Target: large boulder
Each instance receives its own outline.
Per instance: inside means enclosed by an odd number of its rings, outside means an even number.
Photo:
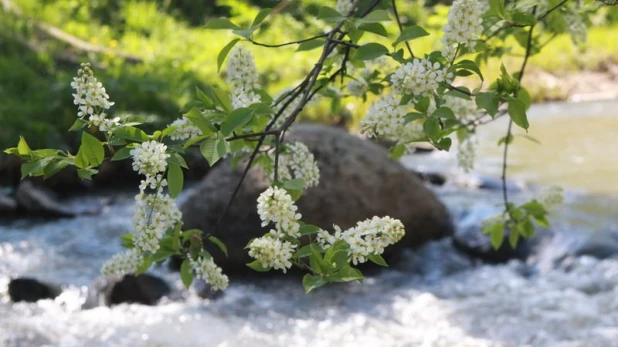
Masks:
[[[406,236],[397,244],[388,248],[386,256],[392,258],[400,249],[416,247],[432,239],[437,239],[451,234],[453,229],[450,217],[445,207],[414,173],[404,168],[401,164],[388,158],[386,150],[378,145],[351,135],[340,129],[317,125],[299,125],[292,130],[285,140],[301,140],[313,153],[321,171],[320,185],[306,190],[298,205],[304,221],[332,231],[333,223],[347,229],[359,221],[375,216],[389,216],[400,219],[406,227]],[[258,195],[268,188],[269,182],[262,171],[256,167],[250,170],[235,200],[224,219],[216,235],[229,247],[229,257],[224,257],[217,249],[212,249],[224,269],[229,272],[246,270],[246,265],[250,260],[244,248],[251,239],[262,235],[266,230],[260,227],[260,221],[256,209]],[[228,161],[212,169],[181,206],[185,229],[198,228],[208,233],[212,233],[241,175],[243,167],[232,169]]]
[[[145,305],[154,305],[162,298],[171,294],[171,287],[162,278],[147,274],[143,274],[138,276],[130,275],[126,275],[117,281],[113,281],[107,284],[105,291],[105,303],[109,306],[124,303],[137,303]]]
[[[26,212],[30,215],[38,215],[48,217],[73,217],[77,214],[66,206],[57,201],[53,195],[45,190],[36,186],[30,181],[22,181],[17,189],[15,198],[21,210]]]

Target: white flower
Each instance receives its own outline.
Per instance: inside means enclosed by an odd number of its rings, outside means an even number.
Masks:
[[[165,171],[167,166],[167,159],[170,155],[166,153],[167,146],[154,140],[142,143],[130,151],[133,158],[133,169],[141,174],[148,176],[154,176]]]
[[[135,213],[133,219],[133,242],[136,248],[143,252],[149,252],[153,253],[157,251],[159,247],[159,240],[167,230],[173,227],[181,221],[182,216],[180,211],[179,211],[173,198],[167,194],[163,194],[159,191],[155,194],[146,194],[141,192],[135,197],[136,202]]]
[[[445,102],[443,106],[450,108],[458,119],[462,121],[470,121],[474,120],[476,115],[477,109],[475,102],[471,100],[467,100],[462,98],[448,95],[444,97]]]
[[[231,96],[231,101],[233,109],[244,108],[249,106],[255,103],[261,102],[261,96],[255,92],[251,89],[246,88],[246,86],[241,86],[237,85],[232,87]]]
[[[457,155],[458,163],[459,167],[466,172],[470,172],[473,168],[476,155],[477,139],[472,135],[468,134],[465,138],[461,139],[458,144],[458,150]]]
[[[296,245],[292,244],[292,243],[275,238],[264,236],[266,237],[257,238],[251,241],[249,245],[249,255],[258,261],[259,261],[263,268],[269,268],[280,269],[285,273],[292,265],[291,261]]]
[[[577,45],[584,44],[587,40],[587,28],[581,16],[577,13],[573,12],[570,12],[565,15],[566,22],[568,23],[568,28],[571,38],[572,42]]]
[[[183,117],[176,120],[170,125],[177,127],[170,136],[170,140],[185,140],[193,137],[202,136],[202,131],[191,122],[187,117]]]
[[[563,203],[564,201],[564,191],[562,187],[558,186],[549,186],[544,188],[540,191],[538,197],[535,199],[541,204],[548,210],[552,209],[554,207]]]
[[[474,51],[475,45],[483,30],[482,23],[482,15],[488,8],[487,3],[479,0],[455,0],[448,12],[448,21],[443,29],[444,35],[441,40],[443,45],[442,55],[450,60],[454,57],[458,44],[465,44],[470,50]]]
[[[237,45],[230,54],[227,69],[227,82],[235,86],[240,86],[247,90],[259,89],[258,76],[257,69],[251,52],[241,45]]]
[[[375,216],[371,219],[369,219],[357,223],[357,225],[344,231],[335,226],[335,235],[329,235],[324,231],[319,231],[317,239],[324,249],[328,249],[337,240],[344,240],[350,247],[350,255],[353,264],[363,263],[367,260],[367,256],[371,254],[381,255],[386,247],[395,243],[402,239],[405,234],[404,226],[399,220],[388,217],[379,217]]]
[[[341,14],[345,16],[347,16],[350,12],[352,9],[353,4],[354,6],[354,0],[338,0],[336,6],[336,10]]]
[[[290,195],[283,189],[276,187],[270,187],[260,195],[257,200],[258,204],[257,207],[258,213],[262,222],[262,226],[265,226],[272,222],[276,224],[276,231],[285,233],[293,237],[299,237],[300,235],[298,222],[301,218],[301,214],[297,212],[297,207],[294,203]]]
[[[427,59],[415,59],[410,63],[406,63],[396,70],[391,77],[391,82],[395,93],[400,94],[427,95],[432,93],[438,88],[440,83],[450,83],[453,77],[452,73],[447,73],[446,68],[442,68],[439,62],[433,63]]]
[[[423,129],[423,125],[418,122],[412,121],[402,126],[397,136],[398,143],[405,144],[422,140],[426,138],[426,135]]]
[[[278,166],[278,180],[288,180],[294,178],[303,180],[307,188],[317,186],[319,182],[320,174],[319,168],[315,160],[313,155],[309,150],[306,145],[300,142],[295,142],[286,145],[287,151],[280,154]],[[274,154],[270,154],[271,157],[274,163]],[[274,168],[270,171],[274,172]]]
[[[187,255],[192,269],[195,271],[196,275],[211,285],[213,290],[224,290],[228,287],[229,281],[228,277],[222,273],[222,269],[218,266],[216,264],[212,258],[208,258],[200,257],[196,260],[194,260],[188,255]]]
[[[367,92],[368,88],[368,84],[364,77],[359,77],[356,79],[352,80],[348,83],[347,88],[350,93],[350,95],[358,97],[362,96]]]
[[[119,124],[119,118],[115,118],[111,120],[106,120],[106,114],[103,112],[115,104],[109,101],[109,96],[102,84],[94,76],[89,64],[81,64],[77,77],[74,77],[71,86],[75,91],[73,95],[74,99],[74,104],[78,106],[78,117],[82,119],[88,117],[88,121],[98,128],[102,131],[110,131]]]
[[[361,122],[361,128],[363,133],[373,137],[379,136],[390,137],[395,137],[399,134],[404,123],[403,117],[406,113],[407,108],[405,106],[401,106],[399,98],[392,94],[387,94],[370,106],[365,117]]]
[[[131,274],[136,272],[138,267],[143,263],[143,257],[140,253],[133,249],[120,253],[115,255],[104,263],[101,269],[101,273],[105,276],[122,276],[126,274]]]

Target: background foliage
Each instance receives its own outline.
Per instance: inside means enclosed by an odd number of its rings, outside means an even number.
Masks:
[[[224,74],[217,74],[216,56],[220,49],[232,39],[231,35],[218,31],[209,31],[201,28],[209,19],[224,16],[240,24],[248,24],[263,7],[275,8],[276,14],[255,38],[262,42],[277,43],[305,38],[327,28],[327,23],[307,23],[321,5],[332,5],[332,1],[322,0],[287,1],[259,0],[219,0],[215,1],[187,0],[130,1],[122,0],[11,0],[17,11],[0,7],[0,122],[0,148],[15,146],[21,134],[26,137],[33,148],[48,147],[69,148],[78,140],[66,131],[75,120],[75,112],[69,84],[80,62],[92,61],[99,79],[103,82],[116,105],[113,109],[141,116],[158,125],[168,124],[187,110],[196,86],[223,84]],[[618,28],[618,8],[605,7],[593,17],[595,27],[589,33],[587,44],[579,48],[573,45],[568,35],[562,35],[550,43],[542,53],[531,59],[532,68],[555,72],[586,69],[600,69],[607,61],[618,62],[618,42],[611,37]],[[294,55],[295,47],[274,49],[252,47],[263,83],[273,95],[308,72],[316,58],[317,50]],[[399,1],[403,19],[407,22],[421,24],[431,32],[429,36],[415,41],[415,50],[422,54],[439,46],[440,29],[446,20],[447,8],[438,1]],[[355,126],[365,107],[347,108],[341,105],[319,104],[303,114],[303,118],[335,123],[347,121],[348,126]],[[88,52],[65,40],[52,37],[41,26],[50,25],[105,52]],[[494,61],[484,73],[491,80],[491,72],[498,71],[499,61]],[[392,36],[397,36],[397,27],[391,26],[386,28]]]

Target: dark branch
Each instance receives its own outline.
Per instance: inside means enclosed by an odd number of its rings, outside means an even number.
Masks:
[[[397,8],[396,4],[396,0],[392,0],[392,4],[393,12],[395,16],[400,32],[401,33],[403,33],[403,28]],[[413,58],[415,57],[411,48],[410,44],[406,41],[405,40],[405,44],[412,59]]]

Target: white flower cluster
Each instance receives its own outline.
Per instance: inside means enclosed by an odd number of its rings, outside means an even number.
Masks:
[[[367,261],[367,257],[372,254],[381,255],[386,247],[397,242],[403,238],[405,234],[404,226],[399,220],[388,217],[379,217],[375,216],[371,219],[369,219],[357,223],[357,225],[349,229],[342,231],[339,227],[335,226],[335,233],[333,236],[323,229],[318,232],[317,239],[323,248],[327,249],[339,239],[345,241],[350,247],[350,255],[353,264],[363,263]]]
[[[566,14],[566,21],[568,24],[568,28],[571,38],[572,42],[577,45],[584,44],[587,40],[587,28],[581,16],[576,13],[572,12]]]
[[[348,83],[347,88],[350,93],[350,95],[357,97],[363,96],[367,91],[368,89],[368,84],[366,80],[362,76],[360,77],[356,77],[358,78],[352,80]]]
[[[205,281],[211,285],[213,290],[224,290],[228,287],[229,281],[228,277],[222,273],[222,269],[217,265],[211,257],[209,258],[200,257],[196,260],[192,259],[190,255],[187,255],[192,269],[194,270],[197,276]]]
[[[265,268],[269,268],[280,269],[285,273],[292,265],[291,259],[295,250],[296,246],[288,241],[284,241],[274,237],[266,236],[254,239],[248,246],[249,248],[249,255],[255,259]]]
[[[109,101],[109,96],[101,83],[94,76],[89,64],[84,63],[78,71],[77,77],[74,77],[71,86],[75,91],[73,95],[74,99],[74,104],[78,106],[78,116],[81,120],[88,116],[88,121],[93,125],[99,128],[100,131],[111,131],[120,124],[120,118],[107,118],[105,111],[115,104]]]
[[[468,100],[454,96],[446,95],[444,97],[445,103],[443,106],[450,108],[458,119],[462,121],[469,121],[474,120],[476,115],[477,109],[475,102],[471,100]]]
[[[287,118],[291,115],[293,111],[298,105],[300,101],[299,96],[289,103],[280,115],[273,126],[274,129],[279,129],[284,123]],[[273,109],[277,114],[289,100],[288,94],[292,92],[293,88],[287,87],[282,90],[274,97],[273,102]]]
[[[476,154],[477,141],[475,136],[468,134],[467,136],[459,141],[458,146],[457,158],[459,167],[465,172],[470,172],[474,167],[474,165]]]
[[[159,241],[165,232],[181,221],[182,216],[175,203],[174,199],[170,195],[162,193],[160,190],[155,194],[147,194],[140,192],[135,198],[136,202],[135,213],[133,219],[133,242],[136,248],[141,251],[155,253],[159,248]]]
[[[255,64],[254,59],[250,51],[238,44],[230,54],[227,70],[227,81],[232,87],[232,107],[235,109],[245,107],[261,101],[261,96],[255,92],[260,88],[258,81],[259,76]]]
[[[286,145],[287,149],[287,152],[281,153],[279,157],[278,172],[278,180],[301,179],[305,182],[305,187],[313,187],[319,184],[320,173],[319,168],[315,160],[313,155],[309,150],[306,145],[300,142],[295,142]],[[274,154],[271,155],[273,162],[274,160]]]
[[[399,94],[427,95],[432,93],[438,88],[440,83],[450,83],[453,78],[453,73],[447,73],[447,69],[442,67],[438,62],[433,63],[427,59],[414,59],[413,62],[404,64],[395,71],[391,77],[391,81],[394,91]]]
[[[380,136],[395,138],[401,133],[404,122],[403,116],[406,114],[407,110],[406,106],[401,106],[399,98],[392,94],[387,94],[370,106],[365,117],[361,122],[361,126],[363,133],[373,137]]]
[[[166,152],[167,146],[154,140],[152,141],[147,141],[142,143],[130,151],[133,158],[133,170],[147,177],[156,177],[156,175],[165,171],[167,166],[167,158],[171,157]]]
[[[454,57],[458,44],[465,44],[470,50],[474,50],[476,43],[480,36],[483,30],[482,23],[482,16],[488,9],[487,3],[479,0],[455,0],[448,12],[448,23],[443,27],[444,35],[441,41],[444,46],[441,54],[450,60]]]
[[[270,187],[260,195],[257,200],[258,203],[257,208],[258,213],[262,222],[262,226],[267,226],[270,222],[275,223],[277,229],[272,232],[276,235],[282,235],[286,234],[292,237],[300,237],[300,226],[298,222],[302,216],[297,211],[297,207],[294,203],[291,197],[284,189],[276,187]]]
[[[340,14],[344,15],[344,16],[349,14],[354,4],[354,0],[338,0],[336,5],[336,9]]]
[[[177,127],[170,136],[170,139],[175,141],[178,140],[185,140],[193,137],[202,136],[202,131],[197,127],[187,118],[183,116],[183,117],[174,121],[171,125]]]
[[[558,186],[549,186],[544,188],[540,191],[538,197],[535,199],[541,204],[548,210],[552,209],[554,207],[563,203],[564,201],[564,191],[562,187]]]
[[[122,276],[126,274],[136,273],[138,267],[143,263],[143,257],[140,253],[133,249],[120,253],[115,255],[104,263],[101,269],[101,273],[105,276]]]

